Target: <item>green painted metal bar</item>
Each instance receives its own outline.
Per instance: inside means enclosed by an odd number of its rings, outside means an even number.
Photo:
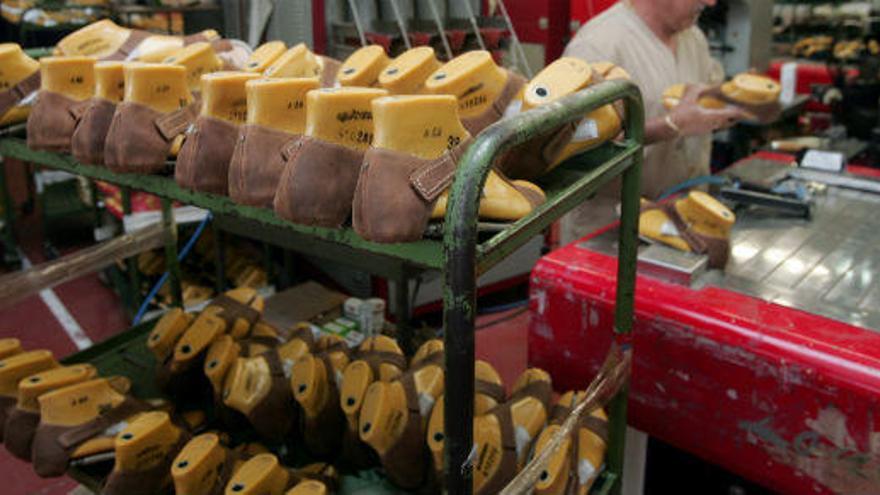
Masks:
[[[183,303],[181,283],[182,279],[180,265],[178,261],[178,257],[177,240],[178,234],[176,223],[174,217],[172,200],[165,198],[161,198],[162,223],[164,227],[174,233],[166,243],[165,248],[166,266],[169,273],[169,283],[171,288],[172,300],[173,305],[179,307],[183,307]]]
[[[590,183],[606,180],[630,167],[629,179],[624,202],[630,205],[638,201],[638,181],[631,178],[639,172],[644,121],[643,107],[640,90],[629,81],[608,81],[491,126],[480,134],[462,158],[452,186],[444,236],[444,257],[446,270],[444,276],[445,404],[445,487],[450,494],[472,494],[472,453],[474,377],[474,324],[476,309],[476,280],[480,263],[478,259],[477,230],[479,204],[486,178],[497,156],[509,149],[532,138],[549,133],[565,124],[579,119],[594,109],[614,101],[624,99],[627,117],[625,127],[626,144],[620,155],[628,155],[617,165],[607,165],[607,171],[577,184],[575,192],[564,195],[558,208],[544,210],[548,217],[560,215],[587,197]],[[483,249],[484,254],[498,249],[502,254],[521,242],[526,242],[530,236],[525,224],[500,234],[498,240]],[[538,232],[545,222],[534,217],[521,221]],[[630,304],[623,307],[624,319],[633,317]],[[625,289],[621,297],[632,296],[632,290]]]
[[[126,260],[130,290],[130,295],[129,308],[133,315],[141,303],[140,291],[141,289],[140,275],[137,263],[137,257],[131,257]],[[132,211],[131,189],[126,187],[120,188],[123,213],[123,217],[131,215]],[[123,221],[123,231],[124,229],[124,219]]]
[[[624,173],[621,188],[621,221],[619,231],[619,242],[617,288],[615,306],[615,331],[624,352],[632,352],[629,335],[632,330],[636,279],[640,198],[641,167],[643,158],[642,152],[634,156],[634,165]],[[607,463],[609,470],[622,476],[625,453],[625,439],[627,422],[628,381],[611,401],[609,409],[610,425],[610,440]],[[611,490],[614,495],[619,495],[623,489],[620,483]],[[634,129],[633,132],[643,132],[643,129]]]
[[[77,163],[70,155],[30,150],[23,139],[17,138],[0,139],[0,154],[122,186],[126,186],[162,197],[211,210],[215,217],[215,221],[222,221],[221,217],[239,221],[239,225],[267,230],[274,230],[290,244],[303,246],[291,248],[298,251],[319,256],[326,252],[348,247],[346,253],[354,258],[359,256],[363,258],[371,257],[371,262],[377,259],[405,262],[409,265],[423,269],[442,269],[442,245],[436,241],[424,240],[410,243],[380,244],[363,240],[351,228],[335,229],[303,226],[280,219],[271,209],[238,205],[225,196],[197,192],[179,187],[172,178],[157,175],[117,174],[104,167],[98,167]]]
[[[212,227],[214,231],[215,263],[215,270],[216,278],[215,289],[218,294],[224,292],[227,286],[226,275],[226,234],[215,222]]]

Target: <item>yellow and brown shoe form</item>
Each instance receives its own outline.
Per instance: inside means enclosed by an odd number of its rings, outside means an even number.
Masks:
[[[339,454],[346,428],[345,416],[341,407],[339,388],[344,370],[350,360],[348,347],[340,337],[333,335],[325,335],[320,337],[312,353],[307,354],[295,362],[289,384],[295,399],[302,411],[300,424],[305,445],[314,456],[320,459],[333,459]]]
[[[338,474],[333,466],[323,463],[311,464],[299,469],[291,469],[283,466],[273,454],[266,453],[256,455],[245,462],[235,473],[226,485],[224,493],[231,495],[282,495],[299,484],[307,480],[314,480],[319,481],[332,489],[337,485]]]
[[[141,30],[122,28],[107,18],[88,25],[62,38],[55,47],[55,54],[62,56],[87,56],[103,60],[123,60],[136,59],[147,62],[158,62],[169,53],[187,44],[203,41],[219,40],[219,36],[213,29],[185,37],[160,35]]]
[[[203,75],[222,70],[223,63],[217,55],[212,45],[206,42],[197,42],[181,48],[172,53],[161,61],[161,63],[179,65],[185,67],[186,71],[186,79],[189,90],[193,95],[198,95],[202,91],[201,86],[201,79]]]
[[[535,495],[586,495],[590,490],[603,464],[608,442],[608,420],[601,407],[580,418],[570,437],[565,439],[551,457],[535,486]],[[535,456],[539,455],[558,431],[580,399],[581,394],[570,391],[563,395],[553,408],[550,423],[541,433],[535,444]]]
[[[474,419],[474,440],[477,457],[474,461],[474,494],[479,495],[488,495],[500,492],[522,467],[527,459],[533,441],[539,434],[548,420],[552,395],[552,388],[549,375],[541,369],[529,368],[519,377],[507,402]]]
[[[123,63],[118,61],[106,61],[96,63],[94,67],[95,87],[95,95],[90,99],[85,107],[75,107],[83,109],[82,115],[78,117],[75,129],[71,138],[71,153],[79,162],[94,165],[103,165],[104,145],[117,106],[124,98],[124,80]]]
[[[235,203],[271,208],[279,181],[285,167],[284,150],[304,133],[306,125],[306,93],[319,87],[319,80],[315,78],[253,79],[246,83],[247,103],[247,123],[241,127],[229,167],[229,195]]]
[[[256,327],[264,306],[264,301],[255,290],[247,288],[240,288],[230,290],[214,299],[195,319],[174,344],[173,352],[158,364],[157,379],[159,385],[171,395],[177,397],[198,390],[205,385],[205,376],[202,370],[204,357],[208,348],[218,337],[227,334],[237,339],[241,339],[249,335]],[[163,343],[167,339],[159,338]]]
[[[114,447],[114,435],[135,416],[152,409],[150,405],[128,396],[114,388],[112,381],[105,378],[97,378],[72,385],[41,395],[38,399],[40,406],[40,421],[34,436],[31,458],[35,472],[41,477],[52,477],[64,475],[71,459],[83,458],[112,451]]]
[[[426,46],[421,46],[410,49],[393,59],[381,72],[378,79],[379,85],[394,95],[411,95],[418,94],[423,91],[425,82],[430,75],[440,68],[441,64],[437,59],[433,48]]]
[[[173,423],[168,413],[161,411],[153,411],[141,414],[116,436],[114,443],[115,459],[114,467],[101,491],[101,495],[150,495],[166,492],[172,483],[171,472],[172,462],[189,439],[191,434]]]
[[[487,362],[478,359],[475,363],[475,386],[474,413],[475,417],[485,414],[503,402],[506,396],[500,374]],[[444,395],[434,405],[428,424],[426,441],[432,456],[435,477],[438,481],[443,479],[443,458],[445,442],[444,409]]]
[[[376,381],[388,382],[398,378],[407,368],[406,358],[395,340],[383,335],[366,338],[358,348],[355,360],[348,364],[343,372],[340,390],[340,404],[347,420],[347,428],[343,443],[343,458],[356,468],[365,468],[377,464],[377,459],[370,448],[360,440],[358,432],[358,422],[364,397],[370,384]]]
[[[228,194],[229,165],[237,139],[240,126],[245,123],[247,115],[247,101],[245,87],[246,82],[260,77],[259,74],[244,72],[216,72],[202,76],[202,106],[200,114],[192,126],[187,129],[184,142],[178,155],[175,168],[175,180],[180,186],[198,191],[224,195]]]
[[[125,96],[122,103],[118,104],[105,141],[104,160],[107,167],[116,172],[156,173],[165,169],[168,158],[176,154],[182,140],[182,134],[197,117],[199,105],[193,99],[186,81],[186,70],[183,66],[168,64],[127,63],[124,67]]]
[[[565,125],[546,135],[533,139],[513,148],[500,162],[499,167],[509,178],[534,180],[551,170],[570,156],[593,148],[613,138],[621,131],[623,109],[621,104],[610,104],[590,112],[584,118]],[[563,57],[550,64],[535,76],[524,88],[520,97],[511,104],[511,113],[516,113],[516,106],[522,112],[544,105],[608,79],[628,78],[627,74],[611,63],[590,64],[580,59],[569,57]]]
[[[0,126],[5,126],[26,120],[30,111],[30,105],[22,104],[23,100],[40,89],[40,63],[26,55],[19,45],[15,43],[0,43],[0,71]]]
[[[262,73],[270,67],[286,50],[286,44],[282,41],[277,40],[264,43],[255,49],[242,69],[243,70],[249,72]]]
[[[727,105],[737,106],[743,109],[759,122],[768,123],[776,119],[781,111],[779,100],[782,88],[778,82],[768,77],[751,73],[743,73],[724,83],[719,86],[709,88],[703,92],[698,101],[702,107],[713,109],[723,108]],[[678,84],[664,90],[663,99],[664,106],[668,109],[674,108],[680,101],[686,90],[686,85]]]
[[[368,45],[353,52],[342,64],[339,68],[336,77],[337,82],[344,87],[378,87],[380,74],[388,65],[391,61],[385,52],[384,48],[378,45]]]
[[[359,173],[364,156],[373,139],[373,122],[371,102],[375,99],[387,95],[386,90],[366,88],[327,88],[307,92],[307,104],[306,129],[303,137],[285,151],[286,165],[281,177],[274,201],[274,210],[282,218],[300,224],[332,228],[340,227],[350,215]]]
[[[241,414],[264,440],[274,442],[284,442],[297,424],[299,413],[290,388],[289,381],[295,363],[302,359],[314,346],[313,337],[310,329],[305,328],[297,331],[288,342],[259,352],[259,348],[249,355],[247,349],[242,349],[243,357],[239,357],[232,363],[223,382],[222,401],[223,405]],[[260,339],[252,337],[249,341],[245,340],[242,344],[260,345]],[[206,361],[206,368],[211,366],[212,360]]]
[[[4,444],[10,453],[21,460],[30,462],[33,437],[40,420],[40,413],[38,396],[66,386],[92,379],[96,376],[97,372],[93,365],[86,364],[80,364],[69,366],[64,366],[37,373],[21,380],[18,386],[18,403],[9,409],[4,428]]]
[[[95,59],[88,57],[45,57],[40,60],[41,86],[27,122],[27,144],[30,149],[63,152],[70,151],[71,139],[78,118],[82,113],[82,108],[94,94],[95,87],[94,70]]]
[[[421,238],[430,219],[445,217],[447,195],[459,161],[470,143],[470,136],[458,118],[455,98],[448,95],[415,95],[379,98],[373,101],[373,116],[376,133],[372,147],[365,154],[353,203],[353,226],[357,233],[367,240],[386,243],[415,241]],[[511,182],[493,171],[489,173],[480,207],[480,217],[500,220],[514,220],[526,215],[545,200],[539,187],[527,183]]]
[[[301,43],[292,47],[275,59],[263,72],[264,77],[277,78],[305,78],[318,77],[321,87],[333,87],[336,82],[336,76],[341,62],[331,58],[315,54],[309,50],[305,44]]]
[[[4,440],[5,426],[9,412],[16,404],[18,400],[18,387],[21,380],[31,375],[47,370],[55,368],[59,366],[52,353],[47,350],[34,350],[36,351],[20,352],[0,360],[0,441]]]
[[[359,420],[360,438],[374,449],[380,458],[389,480],[398,487],[409,490],[422,486],[427,478],[428,467],[431,463],[425,441],[425,433],[428,419],[436,401],[444,392],[443,350],[435,350],[421,359],[398,379],[391,382],[376,381],[370,385],[365,396]],[[436,345],[429,340],[429,348],[436,349]]]
[[[729,257],[730,245],[730,231],[736,219],[735,214],[725,206],[709,195],[700,191],[692,191],[682,198],[659,204],[647,203],[643,205],[639,223],[640,236],[659,242],[680,250],[708,255],[710,268],[723,269]]]
[[[22,353],[23,351],[20,340],[16,338],[0,338],[0,360],[3,360],[15,355]]]
[[[525,80],[522,76],[497,66],[488,51],[471,51],[460,55],[442,66],[429,76],[425,84],[425,92],[432,94],[446,94],[455,96],[458,101],[459,115],[464,126],[473,137],[485,128],[502,118],[507,107],[525,84]]]
[[[317,480],[305,480],[298,483],[292,488],[285,492],[285,495],[328,495],[333,493],[327,486],[325,483]]]
[[[176,493],[191,495],[215,495],[222,494],[228,481],[237,470],[250,456],[241,454],[226,447],[218,433],[206,433],[194,437],[186,443],[175,458],[171,466],[171,473]]]

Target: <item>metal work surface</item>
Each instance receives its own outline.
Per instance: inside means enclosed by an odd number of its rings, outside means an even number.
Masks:
[[[846,323],[880,331],[880,214],[880,195],[837,187],[828,187],[826,193],[816,195],[812,219],[781,217],[765,210],[739,210],[731,239],[731,257],[726,269],[706,271],[699,263],[706,257],[682,253],[662,245],[644,246],[640,248],[640,273],[648,274],[655,270],[658,277],[690,284],[695,290],[708,285],[753,296],[762,300],[828,317]],[[780,163],[757,160],[738,164],[728,174],[752,180],[782,177],[789,169]],[[615,242],[613,231],[584,242],[583,247],[610,254]],[[857,179],[869,187],[880,187],[880,182],[867,179]],[[826,174],[802,174],[805,178],[820,179]]]
[[[880,485],[880,453],[876,447],[880,432],[880,333],[824,315],[825,307],[859,299],[858,306],[869,306],[875,292],[869,258],[878,254],[871,242],[860,240],[849,261],[836,263],[821,250],[839,251],[857,239],[837,239],[844,227],[834,225],[812,237],[802,220],[790,220],[790,236],[766,238],[767,245],[749,256],[755,265],[734,260],[728,269],[776,285],[794,284],[799,290],[824,285],[822,301],[799,309],[722,286],[714,274],[694,272],[694,284],[683,283],[681,266],[663,278],[639,270],[632,341],[635,349],[629,399],[629,422],[636,428],[778,492],[797,494],[876,494]],[[543,367],[551,373],[557,391],[575,387],[596,372],[610,343],[614,340],[614,280],[618,264],[616,256],[602,253],[590,239],[564,247],[542,258],[531,274],[530,294],[529,365]],[[863,221],[848,211],[833,213],[844,202],[865,200],[850,191],[829,191],[816,212],[815,222],[823,222],[823,208],[844,220],[827,219],[832,223]],[[740,214],[743,222],[735,236],[738,246],[767,233],[771,219]],[[791,258],[804,264],[800,278],[779,269]],[[640,263],[652,261],[651,248],[642,248]],[[763,164],[767,170],[782,169],[783,162]],[[864,276],[846,275],[864,264]],[[868,226],[846,238],[874,232]],[[827,276],[818,267],[824,265],[831,271]]]

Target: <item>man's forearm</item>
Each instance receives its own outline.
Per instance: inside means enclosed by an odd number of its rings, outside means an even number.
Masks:
[[[667,123],[663,117],[659,117],[646,122],[645,128],[645,145],[649,145],[664,141],[672,140],[678,137],[678,133]]]

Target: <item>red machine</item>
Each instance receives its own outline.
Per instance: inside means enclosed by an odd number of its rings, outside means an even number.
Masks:
[[[877,254],[872,247],[861,253],[859,236],[872,237],[877,227],[858,218],[809,242],[808,225],[826,221],[843,222],[820,209],[811,221],[795,220],[777,237],[770,237],[768,224],[750,226],[733,249],[732,264],[737,256],[752,257],[733,268],[742,285],[748,271],[770,288],[776,277],[791,277],[796,270],[805,291],[824,283],[832,288],[806,310],[793,308],[784,290],[766,296],[750,295],[711,280],[689,285],[649,277],[640,269],[636,288],[633,366],[629,406],[629,423],[638,429],[776,491],[794,494],[877,494],[880,490],[880,339],[873,315],[880,306],[880,285],[875,285]],[[532,271],[530,294],[529,364],[549,370],[559,391],[586,386],[611,343],[617,258],[587,247],[601,232],[549,254]],[[824,317],[847,299],[855,301],[849,312]],[[837,246],[853,250],[849,262],[837,255]],[[838,232],[850,232],[850,238],[839,238]]]
[[[578,28],[586,23],[590,19],[596,16],[616,3],[619,0],[570,0],[570,25],[572,33],[576,32]]]

